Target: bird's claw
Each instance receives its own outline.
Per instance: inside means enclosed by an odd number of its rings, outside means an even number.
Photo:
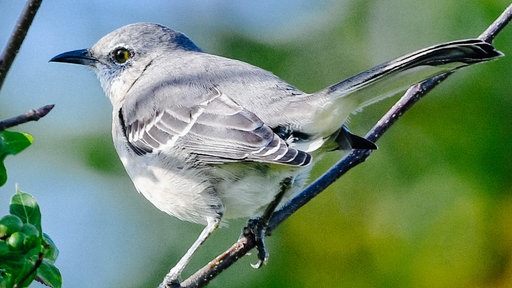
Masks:
[[[247,225],[243,231],[243,235],[247,237],[254,237],[255,245],[258,251],[257,258],[258,256],[258,262],[255,264],[251,264],[252,268],[258,269],[267,263],[269,257],[269,253],[267,251],[265,244],[266,224],[264,220],[260,217],[256,217],[249,220]]]

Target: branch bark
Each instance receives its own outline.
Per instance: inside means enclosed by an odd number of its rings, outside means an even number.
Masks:
[[[41,4],[42,0],[31,0],[27,2],[27,3],[22,13],[19,18],[15,28],[5,48],[0,56],[0,91],[2,86],[8,72],[22,44],[34,18]]]
[[[371,155],[371,150],[353,150],[325,173],[277,211],[273,215],[269,222],[267,230],[267,236],[284,221],[295,212],[319,194],[348,171],[366,160]],[[434,88],[449,77],[453,73],[446,73],[426,80],[409,88],[402,98],[386,113],[368,133],[365,137],[369,140],[375,142],[408,110],[423,97]],[[226,251],[218,256],[181,283],[181,287],[203,287],[224,270],[229,267],[255,247],[255,240],[251,237],[243,236]],[[491,43],[497,35],[512,19],[512,3],[478,38]]]
[[[33,121],[37,121],[41,118],[45,116],[53,109],[54,105],[50,104],[52,105],[46,105],[40,108],[33,110],[28,111],[27,113],[23,114],[4,120],[0,121],[0,131],[28,122]]]

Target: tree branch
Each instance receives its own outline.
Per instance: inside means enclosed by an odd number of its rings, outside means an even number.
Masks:
[[[7,74],[23,42],[35,16],[43,0],[29,0],[26,4],[11,35],[5,48],[0,56],[0,91],[1,89]],[[47,105],[38,109],[30,111],[24,114],[19,115],[15,117],[0,121],[0,131],[31,121],[36,121],[45,116],[53,109],[54,105]]]
[[[2,86],[8,72],[22,44],[34,18],[37,11],[41,4],[42,0],[29,0],[26,5],[5,48],[0,56],[0,91]]]
[[[492,42],[496,36],[512,19],[512,4],[505,9],[505,10],[479,37],[478,38],[489,43],[493,43]]]
[[[348,171],[366,160],[371,155],[371,150],[353,150],[332,167],[328,171],[288,202],[279,210],[275,212],[269,222],[267,230],[267,235],[291,215],[319,194]],[[409,88],[402,98],[385,114],[369,132],[365,137],[369,140],[375,142],[408,110],[419,100],[439,84],[448,78],[452,73],[446,73],[426,80]],[[203,287],[224,270],[233,264],[256,246],[253,237],[241,237],[233,246],[210,262],[187,279],[181,283],[181,287]],[[512,20],[512,3],[500,16],[497,20],[486,29],[478,38],[491,43],[499,32]]]
[[[33,121],[37,121],[41,118],[45,116],[53,109],[54,105],[52,104],[50,105],[46,105],[40,108],[33,110],[28,111],[27,113],[23,114],[4,120],[0,121],[0,131],[28,122]]]

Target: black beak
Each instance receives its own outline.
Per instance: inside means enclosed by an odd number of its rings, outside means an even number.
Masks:
[[[97,59],[91,56],[88,49],[82,49],[80,50],[76,50],[63,53],[56,56],[49,60],[51,62],[58,62],[78,64],[90,66],[95,66]]]

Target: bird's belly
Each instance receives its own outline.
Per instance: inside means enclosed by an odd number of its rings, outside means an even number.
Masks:
[[[283,165],[249,162],[241,162],[216,165],[194,166],[188,166],[183,162],[153,154],[140,156],[132,155],[128,147],[119,148],[118,153],[136,189],[158,209],[170,215],[186,221],[207,224],[207,218],[219,218],[228,219],[257,216],[261,214],[269,203],[273,201],[281,188],[280,183],[289,176],[293,179],[292,185],[285,195],[281,203],[302,188],[306,180],[312,165],[304,167],[295,167]]]
[[[160,157],[141,156],[137,159],[130,157],[123,157],[120,153],[120,157],[136,189],[158,209],[170,215],[186,221],[203,224],[207,225],[207,218],[219,218],[222,213],[222,205],[215,193],[212,186],[203,170],[181,165],[182,163],[162,162]]]
[[[303,187],[310,169],[309,167],[294,167],[272,164],[251,163],[246,162],[244,163],[233,163],[220,165],[215,168],[213,173],[217,180],[215,186],[217,193],[223,204],[224,208],[224,218],[227,219],[256,216],[261,214],[270,202],[274,200],[281,188],[281,183],[285,178],[292,177],[292,183],[281,202],[282,204],[291,196],[297,192]]]

